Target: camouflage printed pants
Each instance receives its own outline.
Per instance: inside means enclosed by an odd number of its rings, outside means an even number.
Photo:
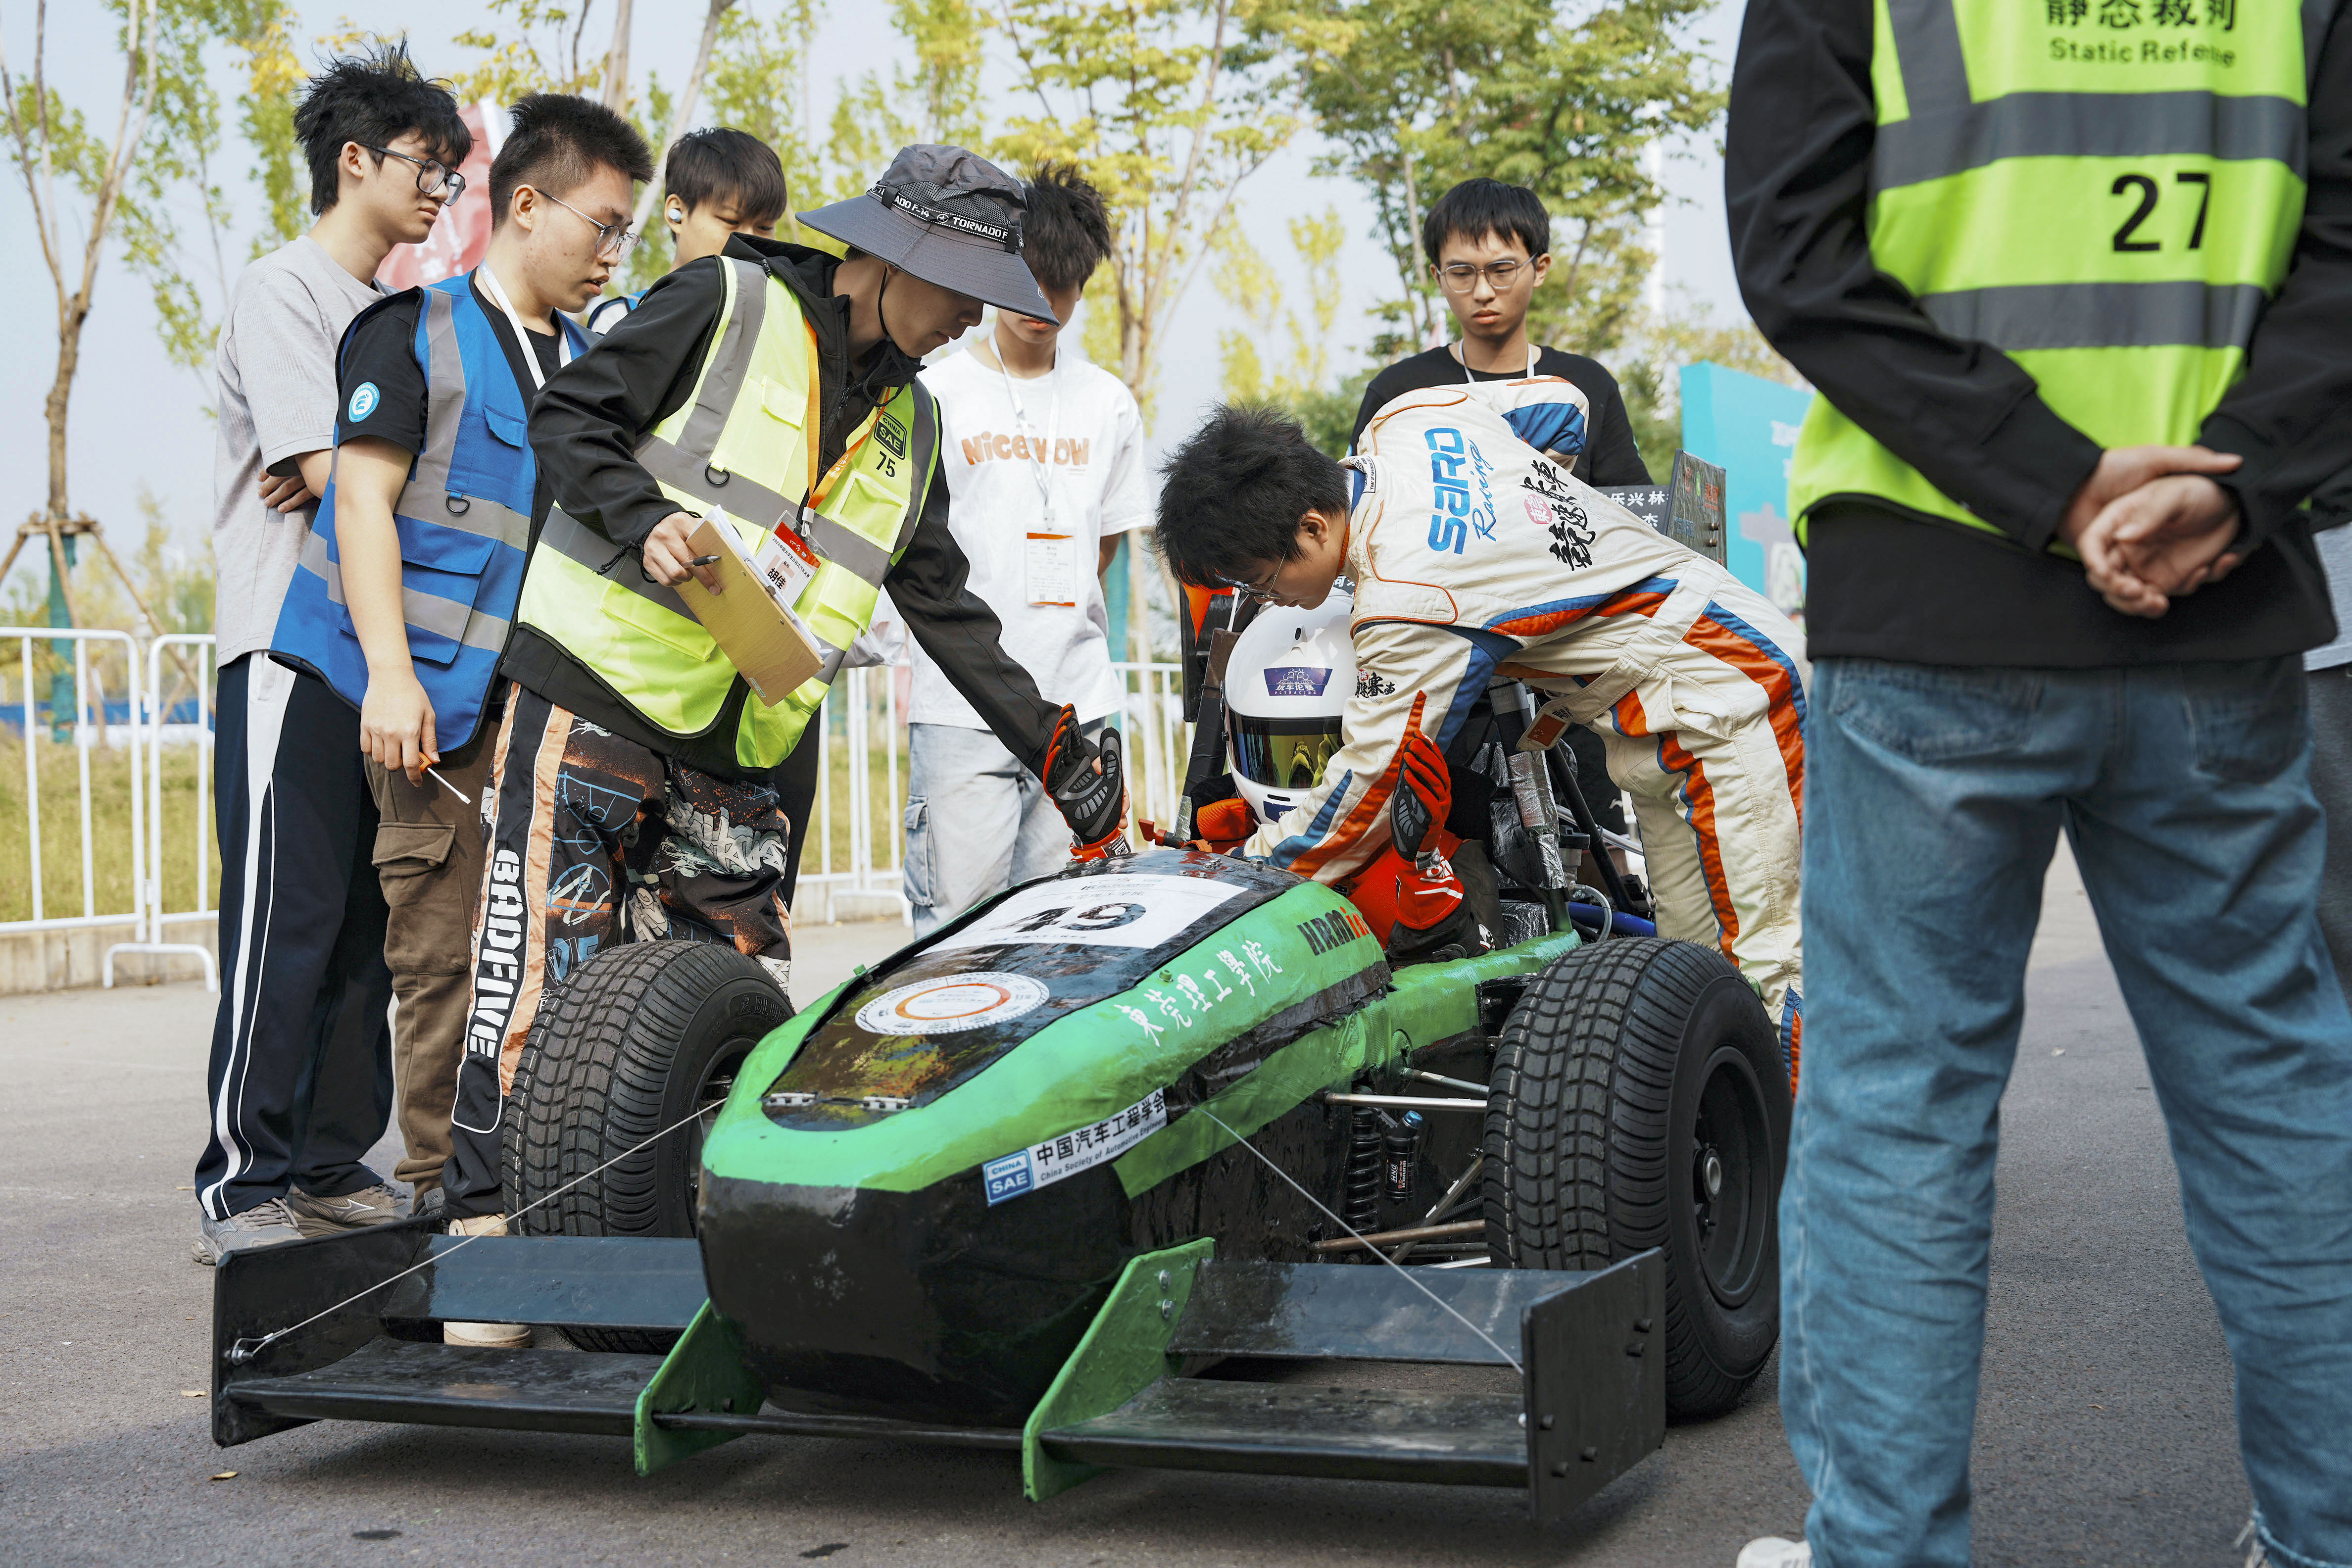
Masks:
[[[791,830],[768,781],[727,781],[655,753],[517,686],[512,689],[483,802],[488,852],[476,919],[471,1010],[452,1117],[453,1152],[444,1177],[451,1216],[500,1213],[499,1140],[505,1098],[542,997],[606,945],[662,938],[729,942],[771,969],[781,987],[789,980],[789,916],[782,894]]]

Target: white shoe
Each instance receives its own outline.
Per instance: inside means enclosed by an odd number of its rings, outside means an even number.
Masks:
[[[1792,1542],[1778,1537],[1764,1537],[1752,1541],[1743,1548],[1737,1561],[1736,1568],[1810,1568],[1811,1554],[1810,1545],[1803,1542]]]
[[[524,1349],[531,1347],[531,1331],[528,1325],[461,1321],[444,1321],[444,1343],[478,1348]],[[446,1222],[447,1234],[467,1236],[505,1236],[509,1231],[504,1215],[458,1217]]]

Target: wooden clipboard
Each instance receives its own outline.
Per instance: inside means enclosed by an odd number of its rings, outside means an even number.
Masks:
[[[722,513],[700,521],[690,540],[695,555],[719,557],[710,567],[723,591],[713,595],[690,575],[676,590],[765,707],[775,707],[823,668],[823,653],[787,603],[759,571],[732,522]]]

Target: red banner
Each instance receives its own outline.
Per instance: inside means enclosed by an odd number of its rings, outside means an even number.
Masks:
[[[462,110],[461,117],[474,137],[472,151],[459,169],[467,184],[463,196],[445,208],[425,241],[394,247],[377,274],[385,287],[394,291],[436,283],[477,267],[487,253],[492,225],[489,171],[504,130],[504,114],[494,105],[478,103]]]

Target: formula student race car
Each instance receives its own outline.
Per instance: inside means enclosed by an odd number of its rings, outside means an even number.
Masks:
[[[1540,1520],[1557,1520],[1660,1445],[1666,1419],[1727,1410],[1757,1378],[1778,1336],[1775,1200],[1787,1145],[1790,1085],[1777,1036],[1756,994],[1720,954],[1692,944],[1612,933],[1605,902],[1503,877],[1512,943],[1473,956],[1393,968],[1359,908],[1328,887],[1228,856],[1162,847],[1076,866],[987,901],[794,1015],[761,968],[722,945],[653,941],[601,952],[545,1005],[507,1106],[507,1193],[518,1236],[446,1237],[425,1219],[233,1256],[216,1274],[213,1418],[223,1446],[324,1417],[630,1436],[641,1472],[747,1433],[882,1436],[1019,1453],[1027,1495],[1041,1500],[1110,1465],[1522,1486]],[[1517,1396],[1252,1381],[1272,1363],[1334,1358],[1518,1367]],[[496,1350],[443,1344],[444,1320],[541,1324],[579,1347]]]

